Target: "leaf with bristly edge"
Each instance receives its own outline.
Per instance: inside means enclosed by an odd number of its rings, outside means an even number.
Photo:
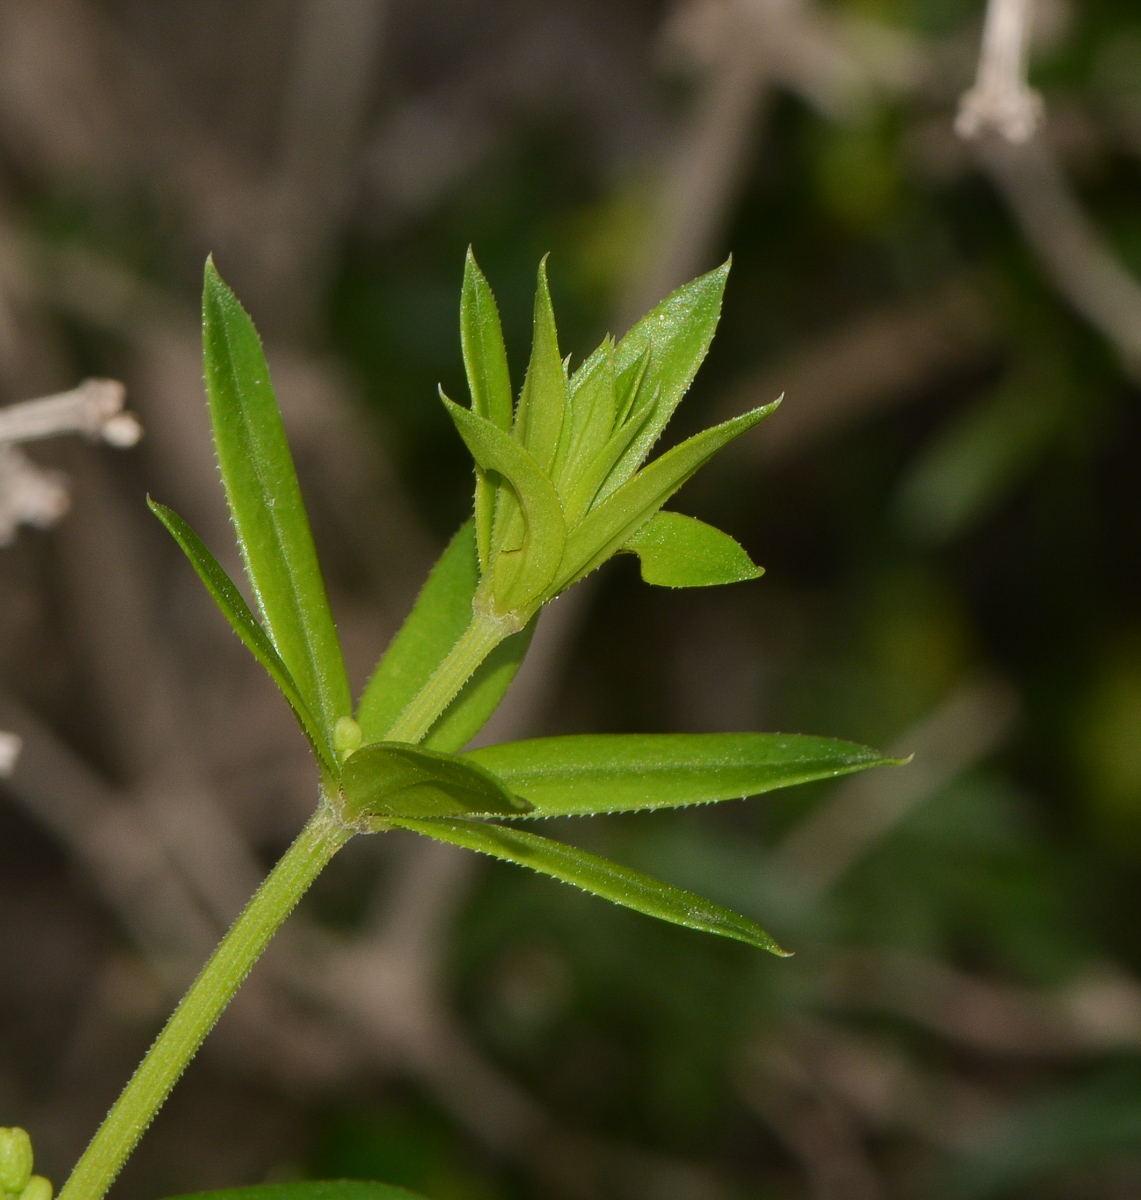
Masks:
[[[708,900],[572,846],[517,829],[471,820],[394,818],[390,824],[417,832],[437,840],[467,848],[532,869],[580,888],[619,905],[671,923],[737,940],[779,955],[786,954],[766,932],[750,920]]]
[[[815,736],[749,732],[745,733],[574,735],[524,740],[476,749],[461,756],[489,770],[505,787],[533,804],[529,818],[558,817],[641,811],[736,799],[900,762],[856,743]]]
[[[651,585],[677,588],[716,586],[756,579],[763,574],[763,569],[756,566],[738,542],[728,534],[695,518],[672,512],[660,511],[647,523],[622,548],[639,556],[642,580]]]
[[[351,714],[351,696],[343,656],[332,617],[292,459],[260,340],[251,320],[208,259],[203,294],[203,335],[206,383],[217,458],[244,562],[269,637],[331,745],[337,720]]]
[[[176,512],[147,496],[147,504],[181,548],[223,614],[246,646],[267,671],[287,699],[313,748],[326,770],[336,774],[335,760],[321,727],[314,717],[285,664],[280,657],[265,631],[257,621],[237,587],[196,533]]]
[[[512,795],[493,774],[474,763],[458,757],[399,742],[384,742],[361,747],[344,761],[341,778],[342,816],[352,824],[368,818],[421,817],[481,815],[522,815],[531,809],[529,803]]]

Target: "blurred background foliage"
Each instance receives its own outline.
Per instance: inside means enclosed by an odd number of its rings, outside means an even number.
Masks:
[[[1045,125],[1026,145],[955,136],[956,102],[973,81],[984,12],[977,0],[288,0],[8,0],[0,9],[0,394],[8,404],[72,387],[87,375],[121,378],[147,437],[129,452],[59,438],[31,448],[32,472],[64,471],[73,507],[51,530],[23,529],[0,554],[0,725],[25,739],[0,805],[0,1114],[32,1130],[43,1169],[59,1182],[210,943],[302,821],[315,787],[297,730],[144,512],[145,490],[185,512],[219,554],[234,552],[207,442],[195,313],[202,261],[209,249],[263,329],[358,687],[470,502],[470,464],[434,394],[465,395],[456,316],[464,250],[470,242],[498,295],[517,384],[527,355],[534,269],[546,251],[565,350],[575,360],[688,277],[734,255],[721,329],[675,436],[784,393],[782,409],[679,496],[678,508],[729,529],[768,570],[762,581],[706,593],[647,590],[630,559],[611,565],[552,608],[489,739],[571,731],[785,729],[849,737],[916,755],[907,769],[707,810],[574,824],[552,832],[740,908],[798,953],[786,962],[636,917],[526,874],[389,837],[350,847],[228,1013],[117,1187],[124,1198],[307,1175],[383,1178],[442,1200],[797,1200],[1120,1198],[1141,1194],[1141,144],[1141,13],[1127,0],[1032,0],[1031,80],[1045,100]]]

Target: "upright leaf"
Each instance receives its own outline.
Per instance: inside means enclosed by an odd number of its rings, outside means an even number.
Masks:
[[[640,370],[645,372],[638,386],[638,392],[661,390],[654,412],[623,456],[602,493],[607,496],[628,480],[644,460],[667,424],[690,385],[708,350],[719,320],[721,303],[730,264],[726,263],[678,289],[632,327],[618,344],[615,361],[620,396]],[[648,365],[642,364],[648,350]]]
[[[237,587],[191,527],[175,511],[148,498],[148,505],[178,543],[223,614],[246,646],[268,672],[291,706],[302,728],[326,770],[335,773],[335,760],[321,725],[314,717],[291,675],[263,628],[257,622]]]
[[[258,335],[248,316],[209,260],[206,267],[203,302],[205,373],[215,447],[228,502],[247,571],[268,634],[306,702],[320,722],[329,743],[337,719],[351,714],[351,696],[344,664],[293,463]]]
[[[513,828],[463,819],[419,819],[393,818],[391,824],[529,868],[578,887],[617,904],[671,923],[727,937],[781,955],[786,953],[755,922],[710,901],[574,847]]]
[[[512,795],[490,772],[465,759],[400,743],[380,743],[362,747],[346,759],[342,769],[343,815],[350,823],[369,818],[455,816],[468,815],[521,815],[530,810],[530,804]]]
[[[774,411],[778,401],[703,431],[668,451],[642,469],[620,489],[598,503],[568,536],[563,561],[555,586],[560,590],[593,570],[626,543],[683,484],[721,448]]]
[[[264,1184],[194,1193],[174,1198],[171,1200],[424,1200],[426,1199],[403,1188],[370,1181],[343,1180],[321,1181],[302,1180],[284,1183]]]
[[[614,429],[616,410],[616,387],[614,369],[614,343],[608,337],[576,373],[569,395],[570,418],[568,435],[560,446],[554,477],[559,493],[564,499],[583,469],[598,453],[606,443]]]
[[[511,792],[532,802],[530,817],[593,815],[685,806],[747,797],[802,783],[844,775],[877,766],[897,764],[876,751],[854,743],[816,736],[754,733],[717,733],[713,734],[577,735],[534,739],[481,748],[462,756],[492,772]]]
[[[512,423],[512,397],[508,365],[497,306],[491,288],[479,268],[469,247],[466,260],[461,301],[461,344],[473,410],[503,430],[509,431]],[[480,564],[485,571],[488,563],[496,492],[495,483],[477,466],[475,514]]]
[[[660,511],[625,544],[624,549],[639,555],[642,579],[648,584],[676,588],[723,585],[755,579],[763,574],[736,540],[724,532],[694,518],[671,512]]]
[[[525,606],[542,594],[558,569],[566,539],[565,524],[558,496],[551,481],[530,453],[516,441],[485,419],[453,403],[441,391],[441,397],[460,434],[476,461],[483,469],[500,473],[510,486],[522,512],[524,531],[521,546],[500,552],[494,565],[496,576],[495,593],[509,609]]]
[[[550,472],[554,463],[563,426],[567,391],[567,378],[559,350],[544,258],[539,268],[534,310],[534,326],[531,356],[516,416],[515,434],[544,472]]]

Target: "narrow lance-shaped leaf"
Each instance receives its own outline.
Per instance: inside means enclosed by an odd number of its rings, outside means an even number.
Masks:
[[[509,371],[498,311],[491,288],[479,268],[469,246],[465,267],[461,303],[461,340],[465,367],[473,410],[503,430],[509,431],[512,423],[512,398]],[[496,493],[495,483],[477,466],[475,509],[479,558],[482,569],[486,570],[488,564]]]
[[[544,593],[559,567],[566,541],[566,531],[560,502],[552,482],[523,446],[485,419],[453,403],[441,391],[441,397],[460,434],[476,461],[483,469],[498,472],[510,486],[521,508],[525,527],[521,547],[500,550],[495,563],[495,593],[509,610],[527,605]]]
[[[481,748],[462,756],[490,770],[506,788],[534,804],[530,817],[593,815],[685,806],[747,797],[795,785],[899,762],[865,746],[834,739],[804,735],[752,733],[616,735],[578,735],[533,739]]]
[[[560,590],[587,574],[613,554],[702,466],[722,447],[769,415],[779,405],[778,401],[703,431],[670,450],[646,466],[620,489],[598,504],[569,535],[555,587]]]
[[[676,588],[723,585],[755,579],[763,575],[763,569],[756,566],[739,543],[728,534],[695,518],[672,512],[660,511],[622,547],[640,558],[642,580],[648,584]]]
[[[513,828],[462,819],[428,820],[397,818],[390,823],[444,842],[454,844],[532,869],[578,887],[617,904],[671,923],[729,938],[778,954],[786,954],[768,934],[749,919],[703,898],[577,848]]]
[[[568,402],[569,424],[566,437],[560,442],[553,478],[565,507],[567,494],[586,464],[590,463],[607,442],[614,428],[616,411],[616,389],[614,367],[614,345],[612,339],[606,338],[575,375],[575,382],[570,391]]]
[[[331,743],[336,720],[351,713],[351,697],[346,672],[293,463],[258,335],[248,315],[208,260],[203,299],[205,370],[215,447],[229,506],[254,595],[272,642]]]
[[[604,488],[603,495],[609,495],[629,479],[648,455],[689,387],[707,353],[719,320],[722,299],[730,263],[726,263],[678,289],[632,327],[617,345],[615,362],[620,394],[625,383],[642,369],[642,360],[648,348],[651,353],[638,391],[662,389],[654,412],[623,456]]]
[[[257,621],[237,587],[191,527],[173,510],[148,497],[147,502],[151,510],[175,539],[231,626],[254,656],[268,672],[291,706],[302,728],[326,770],[335,773],[335,760],[321,726],[314,717],[285,664],[280,657],[265,631]]]
[[[480,577],[473,522],[469,520],[459,529],[429,575],[411,611],[378,664],[363,693],[356,715],[365,743],[383,741],[402,712],[447,655],[472,620],[472,600]],[[525,630],[508,638],[484,661],[424,739],[423,746],[446,752],[461,750],[482,727],[500,702],[524,657],[535,625],[531,622]]]
[[[284,1183],[264,1184],[194,1193],[174,1198],[172,1200],[426,1200],[418,1193],[413,1193],[403,1188],[370,1181],[342,1180],[320,1181],[305,1180]]]
[[[554,314],[551,302],[544,258],[539,268],[534,310],[534,326],[531,356],[515,419],[515,434],[544,472],[551,472],[563,427],[568,382],[559,352]]]
[[[492,773],[465,759],[400,743],[379,743],[360,748],[344,761],[341,780],[343,817],[352,823],[371,818],[387,821],[390,817],[422,817],[476,815],[521,815],[530,810],[530,804],[510,793]]]

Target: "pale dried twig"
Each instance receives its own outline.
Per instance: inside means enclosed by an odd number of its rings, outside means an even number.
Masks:
[[[1027,81],[1027,48],[1031,0],[989,0],[976,83],[961,99],[955,127],[960,136],[972,139],[992,130],[1012,143],[1023,143],[1030,139],[1038,128],[1044,109],[1041,96],[1029,87]]]

